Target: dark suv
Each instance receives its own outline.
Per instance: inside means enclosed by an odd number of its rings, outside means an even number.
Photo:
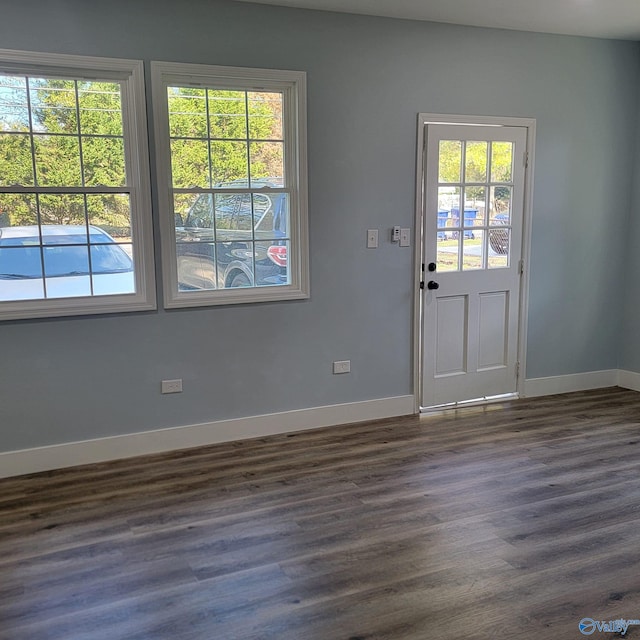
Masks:
[[[250,193],[231,190],[247,188],[246,180],[215,185],[219,188],[230,189],[229,193],[222,192],[199,194],[184,217],[176,213],[176,243],[178,282],[180,290],[217,289],[239,287],[285,285],[289,283],[287,270],[288,220],[287,195],[281,192],[270,193],[270,189],[279,187],[279,183],[266,181],[253,181],[251,186],[265,191]]]

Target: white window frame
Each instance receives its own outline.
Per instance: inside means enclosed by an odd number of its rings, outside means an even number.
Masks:
[[[151,66],[152,90],[159,193],[159,209],[161,225],[164,307],[173,308],[301,299],[309,297],[309,273],[306,126],[306,73],[297,71],[261,69],[152,61]],[[290,235],[290,247],[288,253],[288,269],[290,284],[285,285],[190,291],[179,291],[178,284],[175,226],[171,169],[168,104],[167,90],[168,86],[183,86],[207,88],[221,87],[246,91],[279,91],[283,93],[284,107],[283,123],[286,188],[289,193]]]
[[[66,316],[152,310],[156,308],[155,276],[151,211],[150,177],[143,61],[71,55],[29,52],[0,49],[0,73],[50,76],[80,80],[109,80],[121,83],[121,93],[127,185],[125,190],[130,194],[132,243],[135,274],[135,293],[0,302],[0,320]],[[33,193],[35,188],[24,187],[23,194]]]

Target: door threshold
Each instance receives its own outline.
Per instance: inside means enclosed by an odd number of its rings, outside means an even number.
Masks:
[[[441,411],[449,409],[457,409],[482,405],[484,405],[511,400],[518,399],[520,395],[516,392],[501,394],[490,396],[485,396],[478,398],[435,405],[424,407],[420,407],[420,413],[428,413],[434,411]]]

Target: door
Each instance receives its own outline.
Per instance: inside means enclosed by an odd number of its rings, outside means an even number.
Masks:
[[[424,261],[422,304],[422,406],[426,407],[516,392],[518,342],[527,128],[511,126],[476,126],[449,124],[427,124],[425,134],[423,201]]]

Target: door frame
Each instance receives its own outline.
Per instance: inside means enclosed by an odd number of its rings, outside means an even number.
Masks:
[[[424,252],[424,190],[426,138],[425,134],[426,126],[430,124],[450,124],[474,126],[521,127],[526,129],[526,142],[527,162],[525,168],[522,245],[521,257],[523,268],[520,287],[517,358],[518,363],[517,394],[523,398],[526,368],[527,322],[528,316],[530,251],[531,239],[531,218],[533,199],[533,187],[536,123],[535,118],[459,115],[428,113],[418,113],[417,142],[414,263],[414,270],[413,369],[415,413],[419,413],[421,409],[423,374],[423,349],[422,338],[423,316],[423,291],[419,286],[423,278],[422,267]]]

